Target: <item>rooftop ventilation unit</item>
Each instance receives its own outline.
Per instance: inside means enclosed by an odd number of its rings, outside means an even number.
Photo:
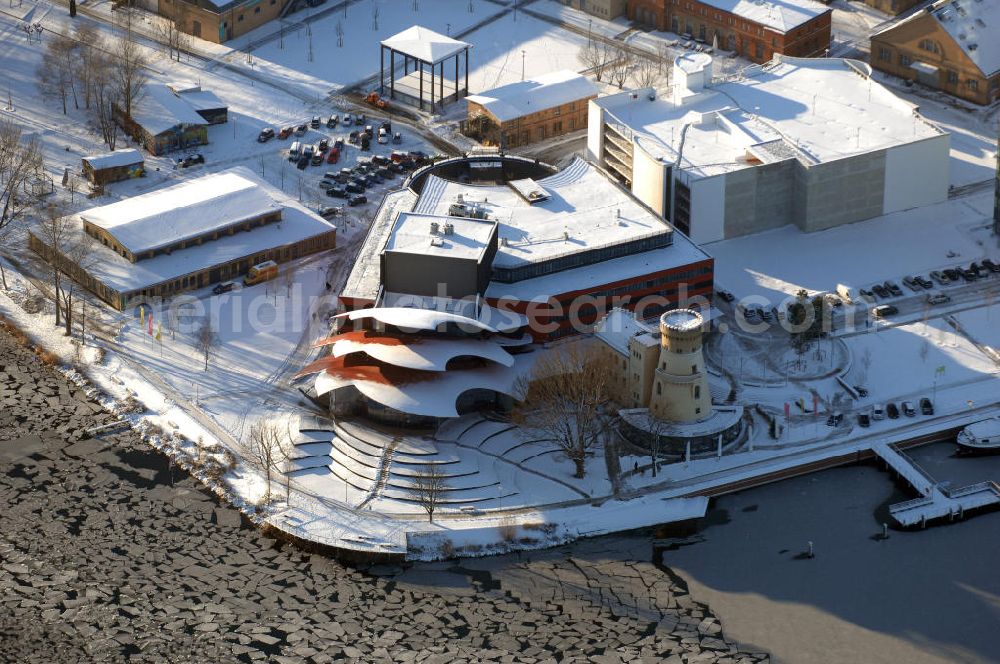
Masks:
[[[443,246],[443,242],[442,238],[438,237],[432,237],[430,241],[431,246],[436,247],[441,247]]]
[[[437,235],[439,232],[440,227],[438,222],[434,221],[430,223],[430,233],[433,235]]]
[[[444,224],[444,234],[447,235],[452,235],[454,232],[454,226],[452,223],[448,222]]]

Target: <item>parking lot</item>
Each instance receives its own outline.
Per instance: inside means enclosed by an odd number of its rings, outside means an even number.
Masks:
[[[295,125],[262,128],[257,137],[257,142],[277,145],[283,186],[286,180],[298,184],[298,198],[327,218],[342,215],[345,207],[367,208],[376,205],[386,191],[398,187],[409,172],[428,162],[431,157],[422,149],[427,147],[420,139],[382,115],[332,113],[328,115],[314,117]]]

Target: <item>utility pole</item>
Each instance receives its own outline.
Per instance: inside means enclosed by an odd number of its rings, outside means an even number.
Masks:
[[[525,60],[526,52],[523,48],[521,51],[522,55],[522,75],[521,80],[524,81],[525,79]]]

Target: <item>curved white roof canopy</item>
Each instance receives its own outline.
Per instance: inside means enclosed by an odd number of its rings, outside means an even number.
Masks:
[[[368,398],[393,409],[410,414],[434,417],[458,417],[456,402],[463,393],[475,389],[488,389],[517,398],[521,397],[517,383],[518,371],[512,367],[494,364],[473,369],[431,373],[422,380],[399,384],[389,384],[352,376],[338,376],[323,371],[317,377],[314,384],[317,395],[322,395],[334,390],[352,386]]]
[[[513,366],[514,358],[493,340],[472,338],[465,339],[427,338],[416,338],[410,343],[402,343],[396,338],[388,337],[383,340],[377,337],[362,340],[351,338],[350,333],[342,338],[330,337],[332,356],[339,357],[356,352],[362,352],[375,359],[393,365],[413,369],[444,372],[450,359],[462,356],[473,356],[487,359],[508,367]],[[319,345],[327,345],[324,341]]]
[[[345,317],[352,321],[370,318],[377,320],[385,324],[405,329],[424,330],[434,330],[442,325],[450,323],[460,326],[469,331],[479,330],[495,333],[499,331],[492,326],[472,318],[448,312],[406,307],[378,307],[358,310],[340,314],[336,317]]]

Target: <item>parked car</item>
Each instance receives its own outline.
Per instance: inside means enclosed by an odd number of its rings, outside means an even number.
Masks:
[[[826,422],[827,426],[835,427],[840,425],[842,423],[844,416],[841,412],[833,412],[828,418]]]
[[[329,148],[329,140],[325,138],[319,141],[318,146],[319,151],[325,153]]]
[[[914,278],[910,276],[907,276],[902,279],[904,285],[912,291],[917,292],[922,289],[917,283]]]
[[[395,162],[391,162],[385,167],[389,170],[397,174],[401,174],[405,172],[405,170],[400,164]]]
[[[345,186],[346,192],[353,194],[360,194],[365,191],[364,186],[360,184],[353,180],[350,180]]]
[[[401,132],[396,132],[393,134],[393,138],[392,140],[393,144],[400,144],[402,143],[402,139]]]
[[[395,163],[399,163],[406,159],[407,159],[407,153],[400,151],[395,150],[391,152],[389,157],[391,161]]]
[[[919,275],[914,277],[914,279],[923,289],[928,290],[933,289],[933,284],[930,280],[925,277]]]
[[[177,160],[177,163],[180,168],[186,168],[198,164],[203,164],[205,161],[204,157],[200,154],[195,154],[193,155],[188,155]]]
[[[340,152],[337,148],[333,148],[329,150],[327,157],[327,164],[334,164],[338,162]]]
[[[308,166],[310,162],[310,158],[304,155],[299,157],[296,163],[296,167],[300,170],[304,170]]]
[[[875,301],[875,295],[871,289],[860,288],[858,292],[860,298],[866,302],[871,303]]]
[[[854,388],[857,393],[859,397],[863,398],[867,397],[869,393],[867,389],[859,385],[855,385]]]
[[[351,207],[365,204],[369,201],[366,196],[362,194],[357,194],[352,196],[348,200],[348,205],[353,206]]]
[[[296,128],[295,133],[296,136],[301,136],[305,134],[308,129],[307,125],[305,124],[301,124]]]
[[[913,417],[917,414],[911,401],[903,401],[901,405],[901,409],[904,414],[908,417]]]
[[[376,165],[383,166],[387,165],[391,160],[387,156],[379,155],[373,155],[370,162]]]
[[[322,206],[317,209],[316,213],[323,218],[328,219],[335,217],[342,213],[342,208],[338,207],[328,206]]]
[[[919,402],[922,415],[934,415],[934,410],[933,405],[930,399],[926,397],[922,397]]]
[[[366,152],[370,150],[371,138],[366,134],[362,133],[359,138],[359,149]]]
[[[324,190],[336,185],[337,183],[328,179],[324,178],[319,183],[319,187]]]
[[[347,198],[348,194],[346,188],[342,185],[336,185],[327,189],[327,196],[341,198]]]
[[[897,419],[899,416],[899,410],[895,403],[889,402],[886,406],[886,413],[889,419]]]
[[[349,126],[353,124],[352,117],[352,115],[348,113],[349,114],[345,114],[343,119],[342,124],[346,126]]]
[[[966,281],[970,282],[975,281],[980,277],[977,271],[970,269],[966,269],[962,271],[962,275]]]
[[[301,156],[305,157],[309,159],[313,156],[314,150],[314,146],[310,145],[306,145],[302,147]]]
[[[390,180],[395,177],[395,173],[388,168],[382,167],[377,170],[376,173],[385,180]]]
[[[946,275],[940,271],[935,270],[930,273],[930,278],[940,285],[946,285],[950,281]]]
[[[873,407],[871,416],[873,420],[881,420],[885,419],[886,411],[886,407],[882,404],[875,404]]]
[[[1000,272],[1000,264],[995,263],[991,259],[987,258],[982,260],[981,264],[987,269],[991,272],[997,273]]]
[[[898,313],[898,309],[892,305],[881,305],[872,309],[873,315],[877,318],[884,318]]]
[[[349,168],[345,168],[340,169],[337,180],[342,183],[347,183],[353,176],[353,171]]]
[[[348,142],[352,144],[358,144],[359,140],[359,135],[360,135],[358,131],[351,131],[348,136]]]
[[[328,128],[335,128],[339,122],[339,117],[337,114],[333,114],[327,119],[326,126]]]
[[[359,125],[364,125],[366,120],[366,116],[364,113],[360,113],[356,115],[355,123]]]
[[[275,137],[275,132],[273,128],[267,127],[260,131],[258,136],[257,141],[261,143],[265,143]]]
[[[722,289],[717,289],[716,294],[724,301],[731,304],[735,299],[734,295],[730,292]]]
[[[871,419],[868,413],[860,413],[858,417],[858,425],[864,428],[868,428],[871,423]]]
[[[312,165],[316,166],[321,165],[324,161],[324,156],[320,151],[315,151],[311,157],[311,161]]]
[[[319,128],[321,124],[321,118],[318,116],[314,116],[310,122],[310,126],[315,129],[315,128]]]
[[[950,301],[950,297],[944,293],[939,292],[928,295],[926,300],[928,304],[933,305],[942,304],[946,303]]]
[[[212,292],[215,295],[220,295],[232,291],[235,287],[235,283],[231,281],[219,283],[213,287]]]
[[[944,275],[946,276],[949,282],[956,282],[962,279],[962,274],[958,269],[952,268],[947,269],[943,270]]]
[[[890,292],[892,296],[897,297],[901,297],[903,294],[901,288],[892,281],[886,281],[884,284],[885,288]]]
[[[885,289],[881,284],[877,284],[872,287],[872,290],[879,298],[886,299],[891,296],[890,295],[887,289]]]
[[[343,149],[345,143],[343,137],[336,137],[334,140],[333,147],[339,150]]]
[[[377,142],[380,144],[389,144],[389,134],[384,129],[380,128],[378,132]]]
[[[278,137],[280,139],[286,139],[292,135],[294,131],[294,127],[285,127],[280,130]]]

